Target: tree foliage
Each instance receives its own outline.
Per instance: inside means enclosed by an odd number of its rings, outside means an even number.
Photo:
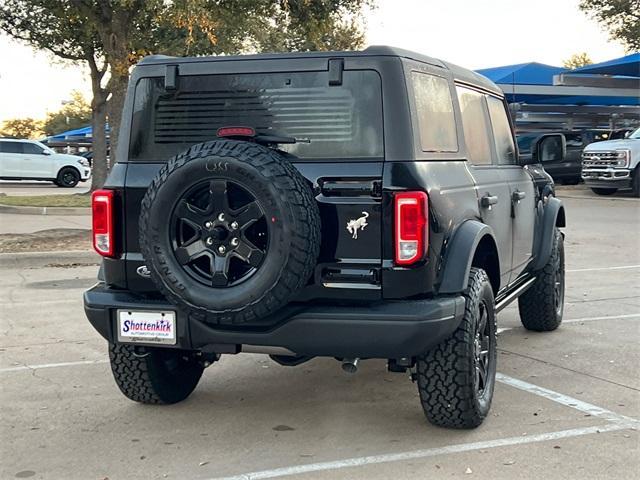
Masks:
[[[76,0],[3,0],[0,4],[0,30],[38,49],[46,50],[61,58],[88,63],[91,74],[93,98],[91,103],[94,135],[94,167],[92,188],[99,188],[106,177],[106,146],[100,132],[104,130],[105,114],[109,119],[111,156],[117,155],[118,132],[130,69],[143,56],[154,53],[173,55],[207,55],[288,51],[329,50],[348,50],[362,47],[364,39],[363,9],[375,0]]]
[[[42,129],[42,122],[29,117],[25,118],[13,119],[6,120],[2,123],[2,127],[0,129],[0,137],[8,137],[24,139],[37,139],[41,137],[43,132]]]
[[[47,136],[50,136],[68,130],[80,128],[86,126],[91,123],[92,116],[91,107],[80,91],[73,91],[71,95],[71,100],[65,102],[61,109],[55,112],[50,112],[44,122],[43,130]]]
[[[584,66],[593,64],[593,62],[589,56],[585,51],[580,53],[573,54],[573,55],[567,59],[563,61],[563,66],[568,69],[572,70]]]
[[[622,43],[627,51],[631,52],[640,50],[640,0],[580,0],[579,8],[600,23],[608,31],[611,38]]]

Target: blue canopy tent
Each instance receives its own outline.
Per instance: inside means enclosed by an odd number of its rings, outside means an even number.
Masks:
[[[627,73],[637,70],[639,53],[574,70],[534,62],[477,70],[478,73],[487,77],[496,83],[503,91],[514,112],[518,130],[547,128],[551,129],[602,128],[612,129],[637,124],[640,119],[640,99],[638,78],[620,77],[621,73]]]
[[[640,53],[634,53],[618,58],[596,64],[588,65],[575,69],[570,72],[572,74],[594,74],[618,76],[636,77],[640,77]]]
[[[92,139],[92,128],[93,127],[89,126],[84,127],[67,131],[48,137],[47,140],[56,140],[60,141],[64,140],[81,139]]]
[[[542,85],[551,85],[553,76],[564,71],[566,69],[535,62],[525,63],[478,70],[476,72],[487,77],[497,84]]]
[[[584,73],[579,69],[569,71],[561,67],[557,67],[534,62],[477,70],[477,72],[487,77],[501,87],[510,103],[569,105],[599,105],[603,106],[640,105],[640,97],[636,89],[557,85],[554,81],[554,77],[563,74],[569,74]],[[629,68],[631,63],[627,62],[620,65],[620,67]],[[608,75],[617,75],[615,72]]]
[[[59,133],[43,139],[43,142],[51,146],[90,146],[92,143],[92,126],[86,126],[79,128]],[[107,124],[105,131],[108,142],[109,134],[109,128]]]

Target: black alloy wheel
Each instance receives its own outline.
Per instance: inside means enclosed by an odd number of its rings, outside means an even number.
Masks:
[[[138,226],[140,249],[153,281],[164,296],[182,311],[204,323],[229,325],[240,324],[262,325],[273,320],[271,315],[289,303],[300,290],[306,286],[315,269],[320,248],[320,215],[313,191],[305,177],[279,152],[257,144],[232,140],[217,140],[192,146],[186,151],[169,160],[152,181],[141,203]]]
[[[56,180],[56,184],[61,187],[66,188],[72,188],[76,186],[80,181],[80,177],[79,173],[75,168],[71,167],[66,167],[61,170],[58,175]]]
[[[235,286],[247,280],[260,268],[268,248],[269,230],[264,211],[254,195],[246,188],[226,179],[213,179],[198,183],[188,190],[177,203],[171,218],[171,240],[175,257],[189,275],[202,284],[218,288]]]
[[[494,381],[490,377],[492,365],[489,364],[492,360],[490,353],[493,341],[492,332],[488,320],[488,311],[484,298],[479,305],[478,320],[474,343],[475,361],[475,370],[476,374],[475,378],[476,390],[478,398],[483,397],[489,383]]]

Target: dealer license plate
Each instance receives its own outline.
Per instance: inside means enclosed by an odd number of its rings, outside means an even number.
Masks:
[[[169,311],[145,311],[117,310],[117,319],[118,341],[124,343],[138,343],[165,344],[176,345],[176,323],[175,312]]]

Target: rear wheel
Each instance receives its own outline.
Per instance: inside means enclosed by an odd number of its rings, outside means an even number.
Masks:
[[[480,425],[489,412],[495,385],[497,343],[495,305],[492,287],[485,271],[477,268],[471,268],[465,298],[465,313],[460,325],[451,337],[418,358],[416,363],[418,388],[424,414],[431,423],[437,426],[462,429],[474,428]]]
[[[187,398],[196,387],[201,377],[204,367],[191,352],[172,349],[149,348],[144,351],[136,352],[134,345],[110,344],[109,349],[109,354],[112,371],[116,383],[123,394],[133,401],[148,404],[171,404],[179,402]]]
[[[55,182],[59,187],[68,188],[72,188],[76,186],[80,180],[80,174],[75,168],[71,167],[65,167],[59,172]]]
[[[617,188],[610,188],[596,187],[592,187],[592,191],[596,194],[598,195],[605,196],[611,195],[617,192]]]
[[[565,269],[563,239],[562,235],[558,229],[555,229],[553,244],[551,255],[547,263],[538,274],[536,282],[518,299],[521,322],[526,329],[536,331],[551,331],[557,329],[561,323],[563,315],[565,283]]]

